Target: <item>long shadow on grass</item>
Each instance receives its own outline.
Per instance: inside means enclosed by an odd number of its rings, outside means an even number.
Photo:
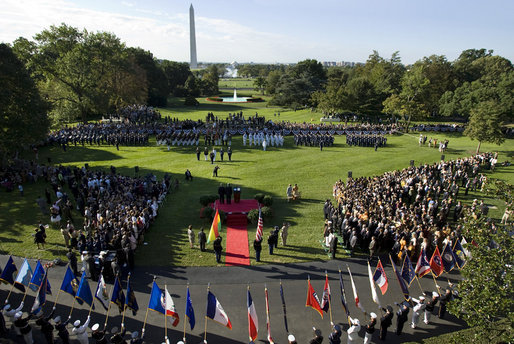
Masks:
[[[76,146],[72,145],[68,147],[66,153],[59,146],[52,146],[43,148],[40,152],[40,162],[47,162],[47,157],[51,157],[51,164],[69,163],[87,161],[106,161],[122,159],[118,154],[105,150],[106,145],[99,146],[95,145],[78,145]]]

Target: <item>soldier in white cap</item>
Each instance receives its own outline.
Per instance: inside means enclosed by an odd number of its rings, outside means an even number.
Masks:
[[[8,317],[12,325],[13,324],[15,320],[15,315],[23,308],[24,304],[22,301],[20,305],[17,309],[12,309],[10,304],[5,305],[3,309],[3,312],[6,317]],[[11,326],[14,327],[16,335],[21,335],[18,328],[17,328],[13,325]]]
[[[87,331],[88,325],[90,321],[90,316],[88,316],[86,321],[81,327],[81,324],[80,320],[76,320],[73,324],[74,328],[73,327],[72,332],[75,336],[76,335],[77,339],[80,343],[81,344],[87,344],[89,343]]]
[[[411,298],[414,303],[415,301],[415,304],[413,308],[413,313],[412,317],[411,328],[415,329],[417,326],[419,319],[419,317],[423,311],[424,311],[426,306],[424,302],[425,302],[425,297],[420,295],[419,300],[418,300],[414,298]]]
[[[356,343],[356,341],[359,337],[358,338],[358,333],[361,328],[360,322],[357,318],[351,319],[353,318],[349,317],[348,318],[351,324],[350,328],[347,331],[348,338],[347,343],[349,344]]]
[[[424,314],[424,322],[425,324],[429,324],[430,320],[430,318],[432,314],[439,299],[439,295],[436,291],[432,292],[432,297],[426,301],[426,306]]]
[[[29,314],[28,316],[24,318],[22,317],[23,313],[20,311],[15,314],[14,320],[15,319],[14,323],[15,329],[16,327],[23,336],[25,344],[33,344],[32,331],[32,329],[29,323],[29,320],[34,316],[33,314]]]
[[[370,322],[366,325],[365,332],[364,342],[362,343],[367,344],[371,342],[371,340],[372,336],[375,330],[375,326],[377,322],[377,317],[376,313],[372,312],[370,314]]]
[[[297,344],[297,342],[295,336],[291,334],[289,334],[287,340],[288,338],[288,344]]]
[[[100,325],[97,323],[93,325],[91,329],[92,330],[92,334],[91,336],[95,341],[96,344],[108,344],[107,338],[105,336],[105,331],[100,329]]]

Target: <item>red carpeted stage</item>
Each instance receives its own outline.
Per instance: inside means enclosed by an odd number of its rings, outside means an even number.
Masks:
[[[239,203],[231,202],[231,204],[223,203],[222,205],[217,199],[213,205],[213,209],[218,209],[226,213],[238,214],[243,213],[248,213],[250,210],[259,208],[259,204],[257,200],[253,199],[241,199]]]
[[[225,265],[227,266],[233,266],[250,265],[249,250],[249,244],[247,228],[247,219],[246,215],[250,210],[259,208],[259,204],[257,200],[251,199],[243,199],[236,203],[232,201],[230,205],[226,203],[222,204],[217,199],[213,205],[214,209],[219,209],[227,214],[226,226],[227,224]]]

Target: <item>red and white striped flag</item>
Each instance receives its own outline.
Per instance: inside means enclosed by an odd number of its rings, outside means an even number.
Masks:
[[[263,221],[262,216],[261,209],[259,206],[259,215],[257,228],[256,235],[256,240],[258,241],[262,240],[263,234]]]

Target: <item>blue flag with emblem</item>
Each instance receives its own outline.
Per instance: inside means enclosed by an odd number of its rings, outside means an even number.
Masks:
[[[14,263],[12,256],[10,256],[6,264],[6,265],[1,274],[0,279],[3,282],[11,284],[11,285],[14,284],[14,273],[18,271],[17,270],[16,266]]]
[[[407,284],[409,287],[416,276],[415,271],[412,265],[411,261],[408,256],[408,254],[405,254],[405,258],[402,266],[401,275],[403,279]]]
[[[158,312],[162,314],[165,314],[164,306],[163,305],[165,301],[164,302],[164,297],[163,292],[158,286],[156,282],[154,280],[152,287],[151,294],[149,302],[148,309]]]
[[[48,288],[47,271],[45,271],[43,278],[41,282],[41,285],[38,291],[38,293],[34,301],[34,303],[31,309],[31,313],[36,314],[38,314],[42,309],[42,308],[46,302],[46,291]]]
[[[78,288],[79,286],[79,282],[77,278],[73,273],[69,265],[68,265],[64,278],[61,285],[60,290],[69,294],[74,297],[77,295]],[[82,300],[78,299],[76,301],[80,303],[78,304],[83,304]]]
[[[195,323],[195,316],[193,307],[190,295],[189,288],[188,286],[187,290],[186,305],[186,310],[185,314],[188,319],[191,329],[192,330],[194,329]]]
[[[127,296],[125,302],[126,307],[130,308],[131,309],[134,316],[136,315],[139,308],[137,302],[134,291],[131,285],[130,280],[130,272],[128,276],[127,287]]]
[[[457,240],[453,248],[453,251],[457,267],[460,269],[462,269],[466,263],[465,254],[465,252],[459,240]]]
[[[79,300],[81,300],[90,306],[94,309],[93,298],[92,293],[87,280],[86,274],[85,270],[82,275],[76,297]]]
[[[444,267],[444,271],[446,272],[450,272],[455,267],[456,261],[455,256],[450,246],[451,245],[446,244],[444,248],[441,256],[442,260],[442,263]]]
[[[34,291],[38,291],[42,285],[43,279],[47,272],[45,270],[42,265],[40,261],[38,260],[28,287]],[[46,293],[47,293],[51,295],[51,287],[49,282],[47,279],[46,284],[47,282]]]
[[[121,284],[119,280],[119,277],[117,276],[114,283],[113,290],[111,298],[111,302],[119,306],[119,312],[122,313],[124,308],[125,302],[125,296],[122,289]]]

